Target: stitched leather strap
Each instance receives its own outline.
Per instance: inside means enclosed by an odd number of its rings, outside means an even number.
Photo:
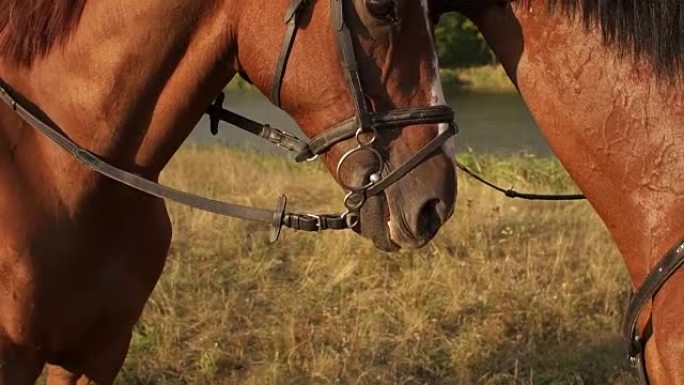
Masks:
[[[634,293],[630,301],[624,321],[622,330],[624,339],[629,345],[629,353],[632,358],[642,348],[634,343],[636,337],[638,337],[637,325],[639,316],[645,306],[656,294],[659,290],[667,281],[684,263],[684,241],[680,241],[668,251],[660,261],[644,279],[640,287]]]
[[[353,117],[327,129],[317,136],[310,140],[306,148],[295,157],[295,161],[301,162],[326,152],[334,145],[343,141],[354,137],[358,128],[356,118]]]
[[[287,27],[278,61],[275,69],[274,80],[272,85],[270,99],[274,105],[281,107],[281,99],[280,99],[282,84],[284,79],[285,71],[294,43],[299,26],[299,19],[300,11],[308,4],[308,0],[294,0],[287,10],[284,19]]]
[[[307,151],[308,147],[307,143],[286,131],[266,124],[260,123],[223,108],[223,103],[225,99],[225,95],[221,93],[214,103],[210,106],[206,113],[210,118],[211,132],[214,136],[218,133],[220,121],[224,121],[270,142],[285,150],[298,153]]]
[[[448,129],[439,134],[411,158],[399,167],[383,178],[377,183],[370,187],[366,192],[367,197],[376,195],[395,183],[431,155],[445,143],[450,138],[456,134],[457,129],[455,124],[451,124]]]
[[[344,14],[345,10],[344,6],[345,0],[331,0],[331,13],[333,26],[337,36],[337,44],[341,65],[346,78],[350,95],[355,112],[355,116],[357,120],[357,126],[363,129],[364,131],[372,129],[372,125],[368,105],[362,89],[358,63],[353,44],[351,34],[345,21]]]
[[[670,249],[660,261],[645,278],[639,287],[634,293],[630,300],[622,329],[623,337],[628,347],[628,353],[630,358],[637,367],[642,384],[647,385],[648,380],[645,368],[645,342],[640,335],[638,328],[638,320],[641,313],[646,305],[658,292],[672,275],[679,270],[684,263],[684,240],[678,243]]]
[[[191,207],[221,215],[254,221],[271,225],[271,242],[275,242],[279,237],[283,225],[297,230],[312,231],[348,229],[348,225],[341,219],[341,215],[314,215],[285,213],[287,201],[286,196],[281,196],[275,210],[247,207],[227,202],[219,201],[184,192],[171,188],[111,165],[92,153],[78,145],[65,135],[62,130],[50,123],[48,117],[39,116],[28,109],[24,104],[17,101],[18,95],[10,91],[5,82],[0,79],[0,99],[10,106],[21,118],[43,135],[73,156],[76,160],[97,173],[149,195],[179,203]]]
[[[454,118],[454,111],[448,106],[432,106],[428,107],[397,109],[385,112],[373,112],[370,116],[372,125],[377,129],[384,129],[402,127],[420,124],[435,124],[449,122],[453,122]],[[333,146],[338,143],[354,137],[358,128],[355,118],[350,118],[326,130],[319,135],[315,137],[310,141],[306,150],[297,155],[296,161],[300,162],[326,152]]]

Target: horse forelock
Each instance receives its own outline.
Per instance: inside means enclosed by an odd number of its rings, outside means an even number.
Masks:
[[[0,0],[0,56],[22,65],[30,65],[36,58],[48,53],[52,47],[65,39],[76,26],[83,10],[86,0]]]
[[[637,58],[645,57],[651,62],[658,73],[671,77],[684,74],[684,3],[676,0],[656,0],[652,1],[636,0],[548,0],[549,10],[560,9],[570,16],[578,16],[583,20],[585,27],[590,28],[598,26],[606,43],[616,48],[620,53],[633,55]]]

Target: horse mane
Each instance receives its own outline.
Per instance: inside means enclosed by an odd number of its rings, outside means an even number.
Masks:
[[[0,0],[0,56],[22,65],[29,65],[38,57],[47,54],[54,45],[65,40],[78,23],[85,4],[86,0]]]
[[[684,73],[684,6],[681,0],[549,0],[548,5],[551,11],[558,8],[573,17],[580,16],[586,28],[600,27],[604,41],[609,45],[615,47],[622,54],[632,54],[637,58],[645,57],[653,63],[656,72],[673,78],[679,73]]]

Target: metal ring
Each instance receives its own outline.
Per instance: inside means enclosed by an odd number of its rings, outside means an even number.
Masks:
[[[374,144],[377,138],[378,134],[377,129],[373,126],[371,126],[371,130],[370,131],[366,130],[363,128],[358,128],[355,134],[355,137],[358,144],[362,147],[369,147],[373,144]],[[368,134],[372,135],[370,140],[368,141],[363,140],[362,137],[363,134]]]
[[[367,147],[357,146],[357,147],[346,152],[340,159],[337,166],[336,173],[337,179],[339,184],[345,189],[350,191],[357,192],[362,191],[368,189],[373,186],[376,182],[370,181],[364,185],[360,186],[351,186],[344,182],[341,175],[342,167],[347,160],[354,154],[361,151],[366,150],[371,152],[375,156],[378,161],[378,169],[373,171],[371,174],[376,173],[381,173],[383,168],[384,160],[381,154],[375,149],[371,147]]]
[[[361,192],[350,192],[345,195],[344,204],[348,211],[348,212],[352,211],[356,211],[360,210],[363,205],[365,204],[366,200],[366,195]],[[359,199],[356,202],[355,199]]]
[[[360,216],[358,213],[352,212],[347,211],[341,215],[341,219],[343,219],[346,223],[348,227],[349,228],[353,228],[360,224]]]

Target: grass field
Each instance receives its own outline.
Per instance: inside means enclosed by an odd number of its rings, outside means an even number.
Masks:
[[[218,217],[174,205],[170,206],[175,232],[167,268],[137,328],[119,384],[238,384],[253,385],[362,384],[395,385],[446,384],[633,384],[618,329],[629,287],[620,257],[602,225],[587,203],[530,203],[508,200],[461,176],[458,207],[452,220],[443,228],[435,241],[423,249],[390,254],[379,252],[354,233],[297,234],[287,230],[282,241],[274,246],[266,245],[267,233],[261,225]],[[342,194],[322,166],[312,165],[297,166],[279,159],[219,147],[181,150],[161,180],[178,188],[251,205],[273,207],[280,192],[288,192],[291,210],[340,210]],[[472,158],[463,159],[498,181],[524,190],[571,191],[574,187],[557,162],[524,156]]]

